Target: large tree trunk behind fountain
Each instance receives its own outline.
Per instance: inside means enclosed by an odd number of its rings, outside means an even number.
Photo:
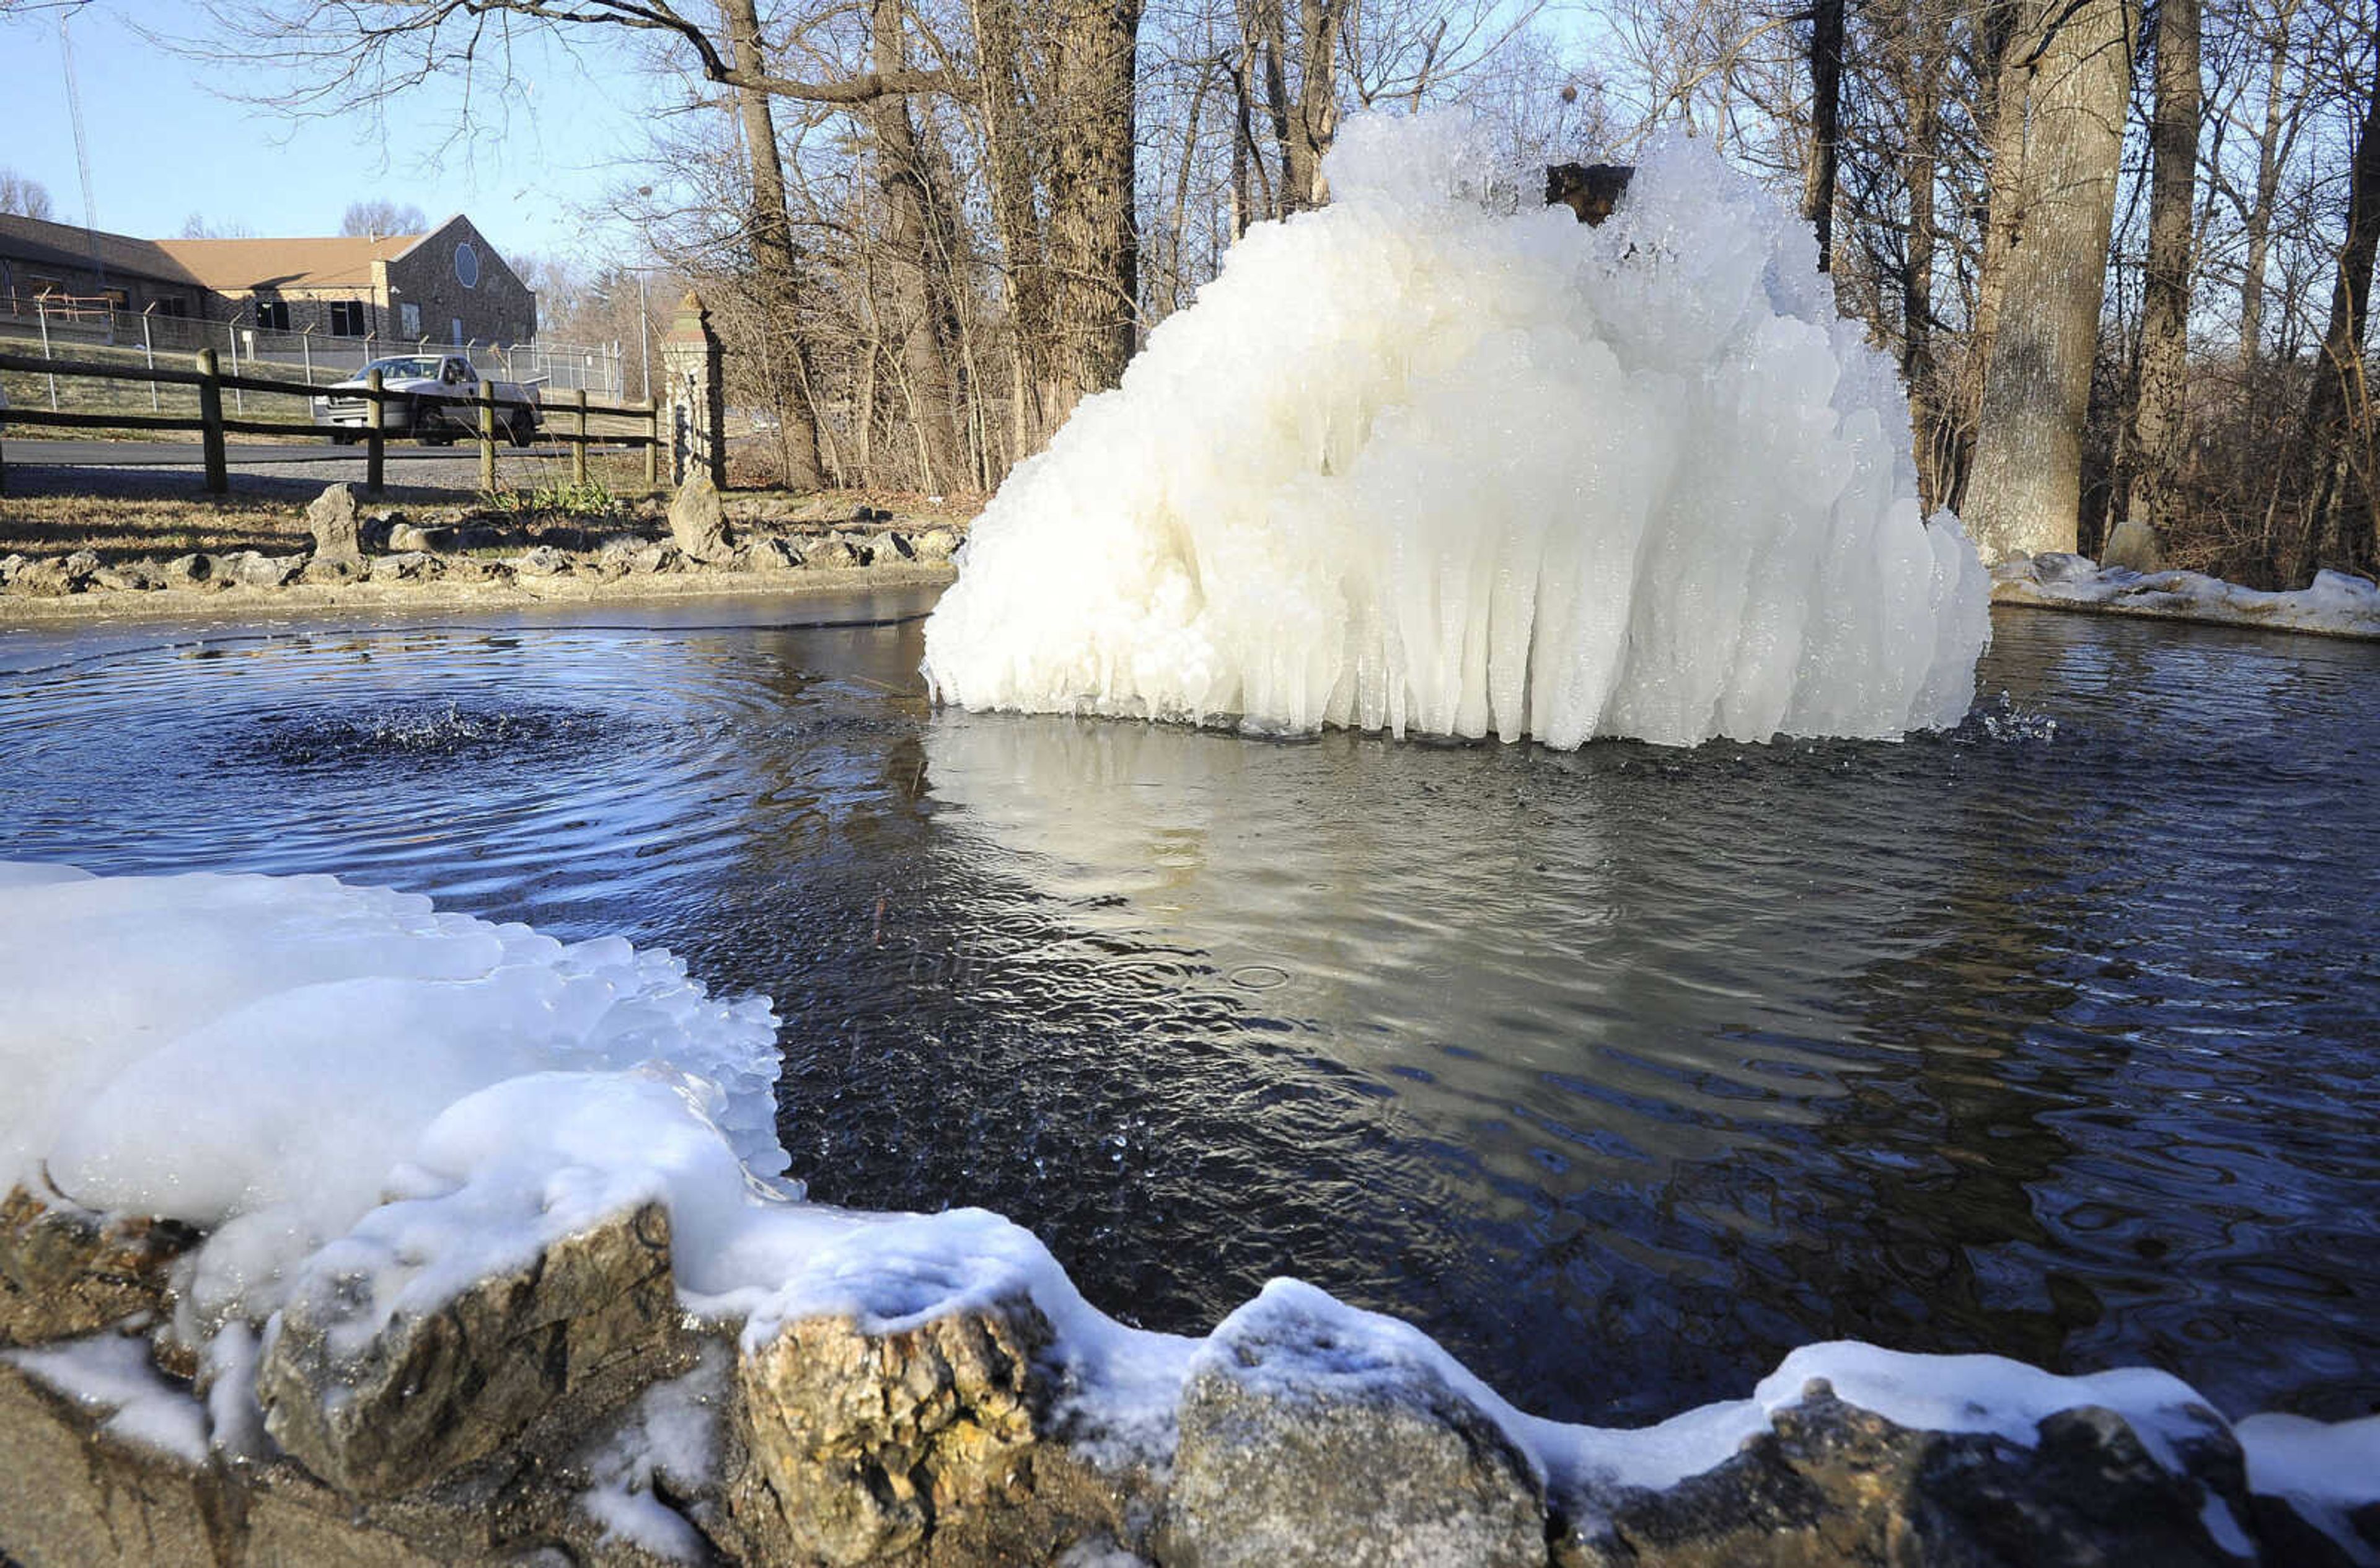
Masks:
[[[749,239],[755,286],[765,318],[760,330],[777,356],[771,379],[779,387],[785,484],[795,489],[817,489],[824,479],[813,403],[810,359],[804,331],[803,286],[786,199],[784,176],[769,95],[749,86],[736,89],[737,113],[750,176]],[[736,69],[751,73],[765,73],[767,65],[755,0],[725,0],[722,6]]]
[[[952,364],[952,343],[956,335],[955,311],[947,284],[946,259],[934,238],[936,196],[929,184],[906,97],[883,95],[867,109],[874,145],[877,181],[883,197],[888,280],[879,302],[892,317],[885,325],[896,346],[892,361],[900,381],[892,395],[915,433],[919,477],[927,489],[966,488],[970,481],[953,403],[957,385]],[[876,0],[871,11],[871,60],[880,76],[894,78],[907,68],[900,0]]]
[[[1999,112],[2004,123],[2022,131],[1995,138],[1998,153],[2021,159],[2017,170],[1994,170],[1992,227],[2008,235],[1996,327],[1991,335],[1973,471],[1966,487],[1961,514],[1987,561],[2047,551],[2072,551],[2077,543],[2082,430],[2088,401],[2131,74],[2134,10],[2126,0],[2082,0],[2076,6],[2056,6],[2014,40]]]
[[[2293,472],[2308,476],[2311,491],[2302,507],[2293,550],[2280,565],[2285,586],[2305,579],[2319,566],[2353,571],[2369,569],[2380,547],[2373,536],[2372,498],[2374,422],[2363,352],[2376,256],[2380,256],[2380,65],[2375,65],[2353,154],[2347,230],[2336,270],[2329,318],[2317,359]]]
[[[2186,415],[2187,335],[2194,243],[2193,203],[2202,104],[2200,0],[2161,0],[2156,39],[2155,103],[2151,134],[2154,160],[2150,231],[2127,512],[2130,518],[2169,530],[2179,509]]]
[[[1141,0],[1064,0],[1053,32],[1053,101],[1063,107],[1050,135],[1050,335],[1042,412],[1053,431],[1083,396],[1117,385],[1136,344],[1138,255],[1135,210],[1136,43]]]

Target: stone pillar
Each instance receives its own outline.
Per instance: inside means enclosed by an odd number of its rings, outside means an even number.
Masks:
[[[708,310],[695,292],[686,293],[661,346],[666,382],[662,390],[669,403],[673,483],[681,483],[698,468],[707,472],[714,487],[726,487],[722,348]]]

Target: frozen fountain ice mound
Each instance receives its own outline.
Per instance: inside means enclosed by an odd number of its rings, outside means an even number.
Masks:
[[[971,707],[1243,723],[1264,731],[1303,733],[1325,724],[1576,746],[1598,735],[1687,745],[1715,736],[1890,735],[1960,720],[1988,632],[1987,576],[1953,517],[1920,519],[1905,399],[1891,364],[1836,314],[1806,227],[1700,143],[1680,138],[1651,149],[1614,217],[1590,229],[1562,208],[1497,211],[1472,128],[1458,119],[1352,120],[1328,164],[1332,206],[1249,231],[1194,307],[1159,326],[1116,391],[1086,401],[1044,453],[1020,465],[975,526],[955,583],[926,626],[926,672],[939,699]]]

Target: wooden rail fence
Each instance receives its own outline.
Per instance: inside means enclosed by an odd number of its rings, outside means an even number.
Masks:
[[[0,426],[197,432],[200,437],[206,491],[220,497],[229,492],[227,433],[324,438],[330,429],[313,423],[225,417],[222,399],[225,389],[310,398],[327,395],[328,386],[221,372],[215,349],[199,350],[191,371],[0,353],[0,371],[195,387],[199,407],[196,416],[0,407]],[[373,370],[363,388],[342,387],[336,395],[368,400],[368,423],[361,434],[368,492],[383,489],[388,404],[402,401],[416,405],[416,429],[422,406],[439,406],[473,410],[482,491],[496,490],[496,450],[500,429],[492,383],[482,379],[476,396],[384,391],[381,371]],[[662,420],[657,404],[601,405],[578,389],[566,402],[540,406],[547,419],[564,410],[571,417],[570,430],[543,429],[542,438],[569,444],[574,481],[586,482],[588,447],[606,444],[644,449],[646,483],[658,484]],[[589,416],[631,419],[644,426],[638,431],[589,433]],[[0,443],[0,492],[5,492],[6,445]]]

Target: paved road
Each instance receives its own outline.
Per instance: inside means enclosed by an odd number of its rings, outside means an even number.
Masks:
[[[202,447],[196,443],[28,439],[10,433],[0,433],[0,456],[10,465],[72,467],[200,467],[203,462]],[[362,446],[339,448],[325,442],[233,443],[226,445],[226,461],[231,468],[326,462],[345,458],[360,468],[366,457]],[[436,448],[391,441],[384,449],[389,463],[452,459],[460,455],[477,458],[476,444]],[[565,457],[567,446],[548,444],[519,449],[499,444],[500,457]]]

